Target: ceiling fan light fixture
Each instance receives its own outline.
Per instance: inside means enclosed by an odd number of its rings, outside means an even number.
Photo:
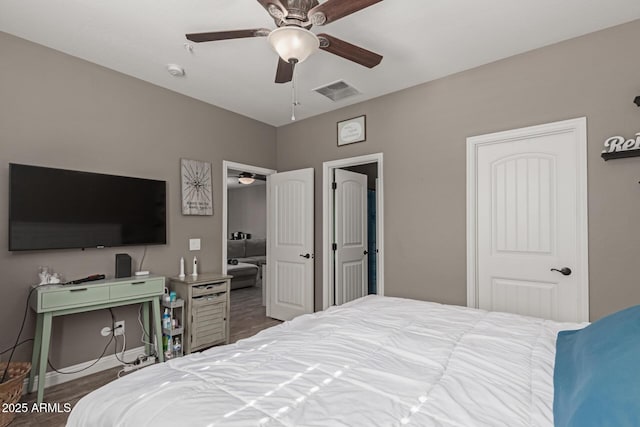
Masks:
[[[247,185],[252,184],[255,180],[255,179],[252,174],[244,172],[239,175],[238,181],[240,184]]]
[[[240,184],[248,185],[253,183],[255,180],[254,178],[246,177],[240,177],[238,180]]]
[[[307,59],[309,56],[318,50],[320,46],[320,42],[317,36],[310,31],[300,27],[294,26],[285,26],[274,30],[268,35],[268,40],[273,48],[283,60],[289,63],[291,62],[300,63]]]

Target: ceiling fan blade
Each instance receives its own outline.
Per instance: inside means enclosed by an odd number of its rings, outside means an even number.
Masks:
[[[273,18],[278,19],[282,19],[286,17],[288,13],[287,9],[280,0],[257,0],[269,13]]]
[[[383,57],[373,52],[326,34],[319,34],[318,37],[320,40],[320,49],[324,50],[331,53],[369,68],[372,68],[376,66],[382,61]]]
[[[308,15],[309,20],[315,25],[324,25],[330,23],[380,2],[381,0],[327,0],[327,1],[309,10]]]
[[[256,37],[266,37],[270,32],[270,30],[262,28],[260,29],[254,29],[240,30],[196,33],[186,34],[186,38],[191,41],[198,43],[203,42],[215,41],[233,39]]]
[[[279,61],[278,63],[275,81],[277,83],[286,83],[291,81],[293,77],[294,65],[293,63],[288,63],[279,57]]]

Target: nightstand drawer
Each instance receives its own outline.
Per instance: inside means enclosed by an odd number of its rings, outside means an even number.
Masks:
[[[118,284],[112,284],[110,287],[110,299],[116,299],[127,298],[139,296],[145,296],[163,293],[164,287],[164,280],[150,279],[140,279],[135,281]]]
[[[203,296],[208,295],[215,294],[227,291],[227,286],[226,282],[219,282],[215,283],[208,284],[195,286],[192,287],[192,291],[193,297]]]
[[[86,286],[74,286],[67,289],[63,289],[40,294],[42,299],[41,304],[42,309],[62,308],[80,305],[105,302],[109,300],[109,288],[102,286],[93,288],[90,285]]]

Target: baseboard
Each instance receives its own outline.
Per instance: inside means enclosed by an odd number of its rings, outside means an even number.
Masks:
[[[102,358],[96,362],[96,359],[71,366],[59,369],[64,372],[75,372],[95,363],[96,364],[83,371],[69,374],[64,374],[54,371],[47,372],[45,376],[45,388],[64,383],[90,375],[119,366],[124,366],[116,357],[114,354]],[[118,354],[124,361],[130,361],[145,353],[144,345],[139,347],[126,350],[123,357]],[[28,376],[24,381],[23,394],[27,393]],[[34,386],[37,385],[39,379],[37,375],[34,380]]]

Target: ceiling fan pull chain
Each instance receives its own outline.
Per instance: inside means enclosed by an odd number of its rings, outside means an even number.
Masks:
[[[292,81],[292,115],[291,120],[294,121],[296,120],[295,113],[296,106],[298,105],[296,94],[295,75],[296,77],[296,68],[297,67],[293,66]]]

